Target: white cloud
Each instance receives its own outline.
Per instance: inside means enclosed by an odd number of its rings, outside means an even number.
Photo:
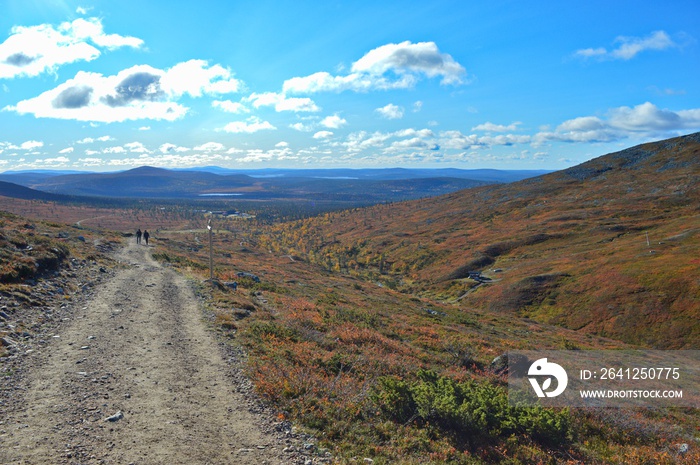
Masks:
[[[285,141],[281,141],[276,144],[275,143],[275,147],[281,148],[290,146],[289,145],[289,143]]]
[[[20,144],[19,148],[23,150],[31,150],[36,148],[40,148],[44,146],[44,143],[40,141],[30,140],[31,141],[26,141],[21,144]]]
[[[237,133],[254,133],[263,130],[275,130],[277,128],[268,122],[256,117],[252,117],[245,121],[232,122],[226,125],[222,130],[226,132]]]
[[[290,124],[289,127],[295,130],[302,132],[309,132],[313,130],[313,126],[309,125],[299,122],[296,123]]]
[[[271,92],[261,93],[263,94],[253,93],[244,100],[252,103],[255,108],[259,108],[263,106],[273,106],[277,112],[287,111],[300,112],[317,112],[321,109],[316,105],[314,101],[309,98],[302,98],[288,97],[283,94]]]
[[[233,113],[237,114],[250,113],[250,109],[241,103],[228,100],[222,101],[216,100],[212,102],[212,107],[219,108],[226,112]]]
[[[502,125],[496,124],[489,122],[487,122],[476,126],[471,129],[474,131],[499,132],[516,131],[521,123],[519,122],[515,122],[508,125]]]
[[[437,46],[434,42],[424,42],[413,44],[408,41],[397,44],[388,44],[372,50],[352,65],[351,71],[376,75],[382,75],[389,71],[400,74],[424,74],[429,77],[442,77],[442,84],[461,84],[465,73],[464,68],[449,55],[440,53]]]
[[[137,157],[125,158],[112,158],[104,159],[90,156],[78,159],[77,164],[86,167],[95,167],[97,166],[126,168],[147,165],[169,167],[184,167],[208,165],[232,161],[231,156],[212,153],[197,153],[189,154],[161,153],[159,154],[142,154]]]
[[[325,131],[320,131],[316,132],[313,136],[314,139],[326,139],[332,137],[334,133],[330,131],[327,131],[323,130]]]
[[[197,151],[212,152],[219,151],[223,151],[227,148],[222,144],[217,142],[207,142],[207,143],[194,147],[193,151],[194,150]]]
[[[102,53],[97,47],[111,49],[126,47],[139,48],[144,44],[141,39],[113,34],[105,34],[100,18],[80,18],[70,22],[64,22],[56,28],[48,24],[27,27],[19,26],[12,27],[11,34],[0,46],[0,78],[11,78],[25,76],[35,76],[47,72],[54,72],[59,66],[80,61],[92,61]]]
[[[327,117],[320,121],[320,124],[326,128],[337,129],[347,124],[347,121],[337,115],[333,115]]]
[[[236,161],[244,163],[254,163],[265,162],[275,160],[296,160],[298,159],[288,147],[282,147],[270,150],[252,149],[247,151],[245,156],[237,158]]]
[[[137,129],[140,131],[147,131],[151,130],[151,127],[149,126],[142,126]]]
[[[554,131],[543,131],[537,134],[533,138],[534,145],[537,146],[547,141],[580,142],[610,142],[624,139],[633,136],[672,136],[689,129],[694,130],[700,130],[700,109],[674,111],[660,108],[649,102],[633,107],[620,107],[609,110],[606,119],[595,116],[578,117],[561,123]]]
[[[370,133],[363,131],[352,133],[348,136],[345,142],[341,144],[350,153],[358,153],[367,150],[374,151],[378,149],[384,148],[389,151],[395,151],[400,149],[413,148],[428,149],[433,150],[439,147],[434,139],[435,135],[430,129],[418,129],[408,128],[405,129],[387,133],[378,132]],[[387,143],[392,139],[401,139],[392,141],[387,148]]]
[[[406,41],[401,43],[384,45],[370,51],[352,65],[350,74],[343,76],[334,76],[326,72],[319,72],[303,77],[295,77],[284,82],[282,91],[292,93],[310,93],[328,91],[340,92],[346,90],[365,92],[372,90],[400,89],[413,87],[422,76],[442,78],[441,84],[463,84],[467,71],[449,55],[440,52],[434,42],[413,43]]]
[[[181,152],[185,152],[190,151],[190,149],[186,147],[178,146],[174,144],[170,143],[163,143],[158,149],[159,152],[166,154],[166,153]]]
[[[393,104],[387,104],[386,106],[375,109],[375,112],[379,113],[383,118],[390,119],[401,119],[404,115],[404,110],[403,108]]]
[[[123,145],[127,149],[131,152],[140,153],[151,153],[151,151],[146,148],[141,142],[131,142]]]
[[[467,135],[455,130],[441,131],[439,141],[440,146],[448,149],[469,150],[473,150],[481,148],[489,148],[495,146],[509,146],[519,144],[529,144],[533,138],[529,135],[523,135],[503,134],[495,136],[485,135],[487,136],[481,136],[474,134]]]
[[[108,154],[120,154],[127,153],[127,149],[125,147],[119,146],[115,146],[111,147],[107,147],[103,149],[101,153]]]
[[[58,152],[60,154],[64,154],[73,153],[74,151],[74,147],[68,147],[63,149]]]
[[[593,58],[603,60],[608,59],[612,60],[616,59],[625,60],[630,60],[643,51],[652,50],[663,50],[678,46],[665,31],[656,31],[647,37],[629,37],[621,36],[615,39],[614,43],[618,46],[610,51],[603,47],[582,49],[575,52],[574,56],[586,59]]]
[[[106,135],[96,138],[87,137],[80,140],[76,141],[77,144],[84,144],[93,143],[97,141],[104,142],[110,141],[114,140],[114,138],[110,136]]]
[[[168,70],[160,70],[147,65],[134,66],[111,76],[88,72],[78,72],[74,78],[34,98],[22,101],[13,106],[4,107],[4,111],[14,111],[21,114],[32,114],[36,117],[41,117],[110,123],[130,120],[149,119],[172,121],[183,117],[189,109],[175,101],[186,93],[196,98],[204,94],[217,94],[223,92],[233,92],[238,88],[239,82],[231,78],[231,73],[217,64],[207,69],[207,63],[197,59],[176,65]]]
[[[178,97],[185,94],[189,94],[193,97],[199,97],[205,94],[218,94],[237,93],[242,86],[242,82],[234,78],[230,70],[217,64],[210,67],[206,61],[193,59],[186,62],[179,63],[163,73],[160,82],[163,91],[172,96]]]
[[[422,101],[415,101],[413,105],[413,112],[417,113],[418,112],[422,109],[423,103]]]

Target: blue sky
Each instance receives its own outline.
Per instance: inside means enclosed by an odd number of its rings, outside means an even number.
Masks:
[[[436,167],[519,169],[558,169],[643,142],[700,131],[700,4],[696,1],[641,2],[637,1],[536,2],[406,1],[147,1],[0,0],[0,171],[37,168],[112,171],[142,166],[183,167],[212,165],[249,169],[276,167]]]

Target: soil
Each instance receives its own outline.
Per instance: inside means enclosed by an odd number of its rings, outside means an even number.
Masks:
[[[315,447],[310,438],[295,433],[287,422],[280,422],[262,406],[239,367],[235,352],[226,349],[207,328],[202,304],[195,295],[192,283],[176,272],[151,259],[150,248],[133,242],[115,254],[119,265],[92,288],[93,294],[80,303],[47,334],[38,335],[33,346],[25,345],[4,361],[3,392],[0,414],[0,464],[285,464],[326,462],[308,453]]]

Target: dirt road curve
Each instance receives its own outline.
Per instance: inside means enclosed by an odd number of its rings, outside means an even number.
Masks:
[[[36,358],[27,380],[27,389],[22,398],[1,415],[0,464],[274,464],[295,462],[281,449],[285,446],[273,432],[267,432],[259,415],[250,412],[250,402],[230,375],[217,344],[206,331],[197,300],[183,277],[153,261],[147,248],[132,243],[120,252],[119,260],[129,265],[99,288],[93,300],[87,303]]]

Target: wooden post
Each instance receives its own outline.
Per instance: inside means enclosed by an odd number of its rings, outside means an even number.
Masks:
[[[208,231],[209,229],[209,253],[210,251],[209,257],[210,279],[213,283],[213,232],[211,222],[211,217],[208,221],[207,226]]]

